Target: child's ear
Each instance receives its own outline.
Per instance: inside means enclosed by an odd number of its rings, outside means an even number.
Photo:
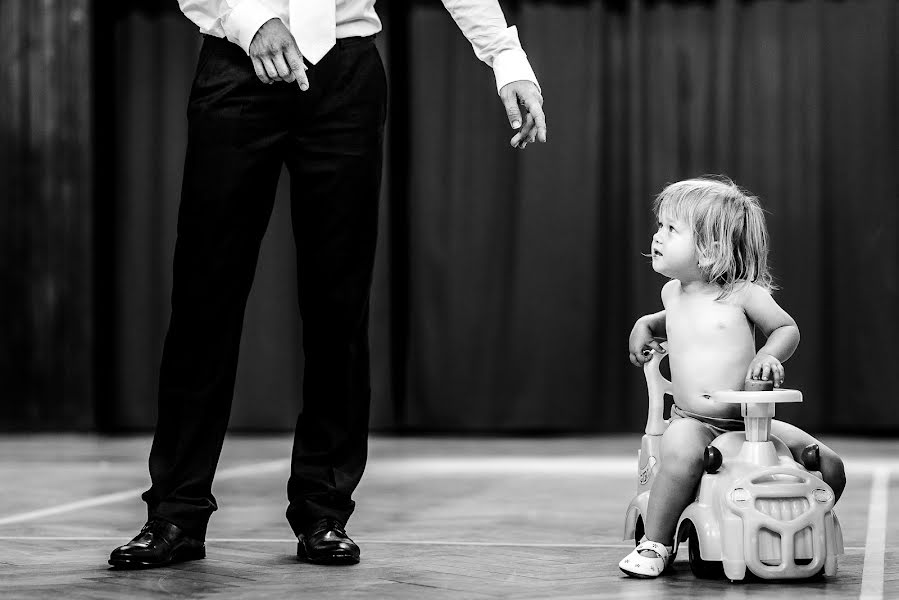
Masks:
[[[699,252],[698,262],[697,263],[698,268],[702,269],[710,267],[713,265],[715,261],[712,257],[716,255],[720,246],[719,241],[713,241],[706,252]]]

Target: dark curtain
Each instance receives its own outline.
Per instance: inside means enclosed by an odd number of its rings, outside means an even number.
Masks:
[[[897,4],[890,0],[863,2],[571,3],[524,2],[508,19],[516,24],[545,94],[550,144],[517,154],[504,145],[509,132],[491,87],[490,73],[479,65],[440,7],[419,8],[412,14],[412,162],[410,169],[411,340],[405,426],[454,430],[633,430],[645,420],[645,382],[625,358],[628,334],[635,317],[659,309],[661,280],[642,257],[652,232],[651,199],[668,182],[704,173],[726,173],[761,196],[769,214],[774,269],[782,289],[776,298],[798,320],[804,340],[787,367],[789,383],[805,391],[806,405],[778,412],[794,422],[817,431],[895,431],[899,420],[890,400],[891,381],[879,340],[895,340],[897,295]]]
[[[90,51],[92,6],[88,0],[49,0],[39,3],[28,0],[1,0],[0,5],[0,429],[17,431],[42,428],[91,429],[94,425],[94,362],[91,350],[94,341],[93,182],[91,151],[93,144],[93,71]]]
[[[779,301],[801,325],[802,345],[787,365],[788,383],[804,391],[806,403],[778,413],[812,431],[897,432],[899,419],[892,407],[888,348],[897,335],[897,169],[897,3],[891,0],[840,2],[523,2],[504,4],[509,22],[516,24],[545,94],[550,143],[517,153],[506,144],[511,135],[489,70],[480,62],[437,0],[402,11],[377,3],[386,27],[380,42],[401,111],[391,113],[381,229],[372,318],[374,428],[403,431],[632,431],[641,428],[646,411],[644,378],[626,359],[626,340],[635,317],[658,309],[661,280],[642,256],[652,231],[651,198],[668,182],[705,173],[725,173],[761,196],[769,217]],[[115,310],[109,321],[116,352],[108,376],[116,381],[110,404],[109,428],[147,428],[154,422],[156,373],[168,312],[171,255],[185,139],[185,105],[200,37],[190,22],[173,12],[124,14],[116,24],[115,181]],[[301,402],[301,324],[298,319],[284,174],[247,314],[232,426],[239,429],[291,429]]]

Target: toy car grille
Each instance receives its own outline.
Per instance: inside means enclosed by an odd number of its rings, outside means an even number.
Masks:
[[[757,498],[755,505],[757,510],[762,513],[779,521],[790,521],[802,515],[809,510],[810,507],[808,499],[804,497],[796,497],[792,498]]]
[[[757,498],[755,505],[758,511],[778,521],[790,521],[799,517],[810,510],[809,499],[802,497],[793,498]],[[759,558],[764,564],[777,565],[781,563],[781,539],[780,534],[763,527],[759,530],[758,541],[758,552]],[[813,558],[813,546],[812,531],[809,527],[797,532],[794,539],[794,560],[804,561]]]

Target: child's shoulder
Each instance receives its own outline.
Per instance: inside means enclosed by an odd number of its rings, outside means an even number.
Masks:
[[[732,290],[731,295],[735,302],[744,305],[760,299],[771,298],[771,292],[767,289],[753,282],[743,281],[735,284]]]
[[[661,298],[664,306],[668,300],[672,298],[679,293],[681,282],[677,279],[671,279],[662,286],[661,293]]]

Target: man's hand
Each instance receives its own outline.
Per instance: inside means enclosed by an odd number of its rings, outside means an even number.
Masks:
[[[769,376],[773,379],[775,387],[781,387],[785,378],[785,371],[783,365],[777,358],[772,355],[764,353],[758,353],[748,368],[746,379],[769,380]]]
[[[542,109],[543,99],[536,85],[532,81],[520,80],[505,84],[500,91],[500,96],[505,108],[509,122],[513,129],[520,130],[510,139],[510,144],[514,147],[524,149],[527,144],[536,140],[543,143],[547,142],[547,134],[545,117]]]
[[[263,24],[253,37],[249,47],[249,53],[257,76],[263,83],[270,84],[276,81],[292,82],[297,81],[301,90],[305,91],[309,89],[309,84],[303,58],[293,37],[281,19],[273,18]]]

